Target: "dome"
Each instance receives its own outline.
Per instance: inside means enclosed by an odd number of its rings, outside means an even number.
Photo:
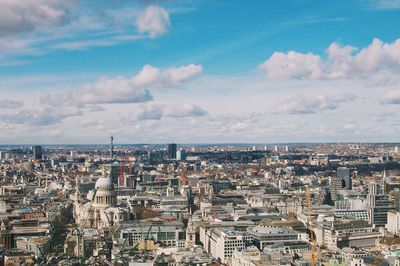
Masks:
[[[97,180],[95,185],[95,189],[113,189],[114,187],[111,177],[102,177]]]

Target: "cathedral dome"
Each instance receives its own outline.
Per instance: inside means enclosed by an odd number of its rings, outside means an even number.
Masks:
[[[96,190],[101,189],[113,189],[114,187],[111,177],[108,176],[106,177],[99,178],[96,182],[95,187]]]

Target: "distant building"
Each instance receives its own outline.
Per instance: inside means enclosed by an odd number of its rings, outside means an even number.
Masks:
[[[346,167],[338,167],[337,170],[336,175],[337,173],[337,178],[342,181],[343,184],[346,189],[351,190],[352,188],[352,181],[350,173],[350,169]]]
[[[3,151],[0,151],[0,160],[7,159],[8,156],[7,155],[9,154]]]
[[[168,159],[176,159],[177,151],[177,144],[173,143],[169,144],[168,145]]]
[[[113,160],[114,158],[114,140],[113,136],[110,136],[110,159]]]
[[[32,146],[33,159],[36,160],[41,160],[43,159],[42,146],[34,145],[36,146]]]
[[[185,150],[181,149],[182,150],[178,150],[176,154],[176,159],[179,160],[186,160],[187,154]]]
[[[118,180],[120,175],[121,169],[121,167],[119,163],[117,162],[115,162],[109,165],[110,169],[109,167],[110,171],[110,175],[112,180],[114,184],[118,184]]]
[[[336,200],[336,195],[339,193],[337,192],[343,188],[342,181],[342,180],[337,177],[332,177],[330,183],[330,191],[332,200]]]

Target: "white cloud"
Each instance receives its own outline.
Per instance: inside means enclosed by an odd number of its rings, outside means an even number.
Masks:
[[[315,97],[312,96],[308,97],[298,97],[285,100],[280,103],[274,108],[273,113],[276,114],[312,114],[316,113],[320,111],[333,110],[337,109],[341,104],[355,100],[357,98],[353,95],[345,94],[341,94],[339,95],[322,95]]]
[[[400,9],[400,0],[372,0],[370,1],[374,8],[379,9],[384,9],[382,10],[389,9]]]
[[[268,60],[261,64],[260,68],[267,71],[268,77],[273,78],[303,78],[320,79],[322,76],[323,69],[322,71],[323,66],[322,62],[319,56],[311,53],[306,54],[298,53],[293,51],[289,51],[288,53],[275,52]]]
[[[101,104],[124,103],[137,103],[151,101],[153,97],[148,88],[160,87],[164,88],[174,86],[179,86],[184,82],[197,76],[202,72],[202,66],[191,64],[177,68],[160,69],[146,64],[139,73],[130,78],[118,77],[112,79],[102,78],[97,82],[84,85],[83,87],[60,94],[50,94],[41,98],[41,103],[55,106],[58,105],[75,105],[82,106],[88,104]]]
[[[191,104],[168,104],[154,103],[149,105],[143,106],[140,112],[137,117],[138,120],[159,120],[165,117],[170,118],[176,118],[191,117],[202,116],[208,113],[199,106]]]
[[[332,43],[327,50],[328,58],[324,60],[318,55],[310,53],[306,54],[290,51],[286,53],[276,52],[268,59],[260,65],[260,69],[266,71],[268,78],[289,79],[326,79],[330,80],[335,79],[347,79],[368,77],[383,72],[390,72],[396,74],[400,73],[400,38],[392,43],[384,43],[378,39],[374,39],[370,45],[358,51],[355,47],[349,46],[342,46],[336,43]]]
[[[348,122],[347,120],[343,127],[343,129],[348,130],[354,130],[356,128],[357,124],[355,121],[349,120]]]
[[[87,40],[73,41],[63,42],[52,46],[52,48],[58,49],[71,50],[84,50],[90,47],[104,47],[111,46],[125,42],[143,39],[143,36],[139,35],[117,35],[109,37],[108,39],[102,38]]]
[[[78,108],[74,107],[60,108],[45,107],[43,108],[38,108],[26,109],[20,110],[16,112],[4,114],[0,116],[0,120],[8,123],[17,124],[24,124],[34,126],[45,126],[54,124],[58,123],[67,117],[78,116],[82,115],[82,111]]]
[[[170,27],[170,20],[168,11],[158,6],[150,6],[143,10],[139,10],[136,3],[118,3],[104,6],[94,1],[89,11],[88,6],[81,1],[67,0],[2,0],[0,6],[0,66],[13,64],[12,56],[21,55],[40,55],[45,54],[55,49],[72,50],[83,50],[92,47],[107,47],[140,40],[147,37],[154,38],[167,33]]]
[[[50,28],[59,26],[69,22],[68,12],[63,4],[70,1],[50,0],[2,0],[0,7],[0,36],[10,36],[33,31],[38,28]]]
[[[151,37],[155,37],[160,36],[168,32],[170,25],[170,20],[168,11],[161,7],[157,6],[148,6],[142,13],[138,15],[136,22],[137,27],[140,33],[148,33]]]
[[[1,108],[6,109],[15,109],[23,107],[24,103],[23,101],[7,100],[0,100],[0,110]]]
[[[202,71],[202,66],[191,64],[186,66],[161,69],[149,65],[145,65],[137,74],[128,78],[119,76],[114,78],[102,78],[96,82],[86,84],[76,89],[71,90],[56,94],[50,94],[40,97],[40,107],[38,107],[31,101],[27,108],[22,108],[24,104],[22,101],[18,101],[4,100],[0,101],[0,108],[9,109],[19,109],[0,114],[0,122],[19,124],[34,126],[46,126],[58,123],[67,118],[77,116],[86,116],[92,113],[97,113],[107,110],[99,104],[115,104],[138,103],[151,101],[153,97],[149,89],[156,88],[168,88],[181,86],[183,82],[187,81],[199,75]],[[183,105],[174,107],[169,105],[152,105],[147,114],[143,113],[143,119],[152,119],[150,118],[144,118],[146,115],[156,117],[157,110],[161,110],[161,116],[170,117],[184,117],[191,116],[202,115],[206,112],[196,105]]]
[[[400,90],[394,90],[386,93],[383,97],[382,103],[385,104],[400,104]]]

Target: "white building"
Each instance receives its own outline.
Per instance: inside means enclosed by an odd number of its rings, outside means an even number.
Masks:
[[[231,266],[257,266],[257,262],[261,260],[261,253],[256,246],[251,246],[246,249],[241,251],[235,250],[232,257],[232,261]]]
[[[127,208],[117,207],[117,197],[114,189],[114,185],[110,176],[106,177],[102,177],[97,180],[95,185],[95,189],[90,191],[87,196],[87,202],[83,202],[75,201],[74,208],[75,217],[77,224],[84,228],[93,228],[98,229],[104,227],[109,227],[120,223],[121,222],[129,220],[129,209]],[[79,199],[78,194],[74,198]]]
[[[260,252],[256,246],[251,246],[241,251],[235,250],[232,256],[231,263],[228,265],[235,266],[279,266],[283,266],[281,265],[289,266],[293,260],[293,257],[289,254],[285,254],[279,251],[271,251],[271,250]]]
[[[159,220],[156,217],[155,219],[137,224],[123,225],[121,226],[123,227],[120,231],[120,237],[123,239],[127,239],[126,246],[136,246],[140,242],[146,239],[153,239],[155,242],[160,243],[165,247],[172,247],[176,248],[181,249],[185,248],[186,242],[186,236],[183,223],[176,221],[165,221]],[[191,237],[194,239],[194,236]]]
[[[394,235],[399,235],[400,231],[400,212],[391,210],[393,211],[388,211],[387,223],[385,226],[388,232]]]
[[[327,248],[331,250],[334,250],[338,248],[350,247],[367,248],[374,247],[378,243],[379,239],[384,235],[366,221],[362,220],[344,219],[338,219],[334,217],[324,217],[320,216],[316,222],[314,232],[315,232],[316,240],[318,246]]]
[[[213,228],[206,232],[205,236],[205,240],[203,244],[206,252],[210,253],[216,258],[223,263],[227,263],[230,259],[234,251],[237,250],[241,251],[247,246],[251,244],[252,239],[249,235],[244,232],[235,231],[233,228],[226,227],[222,228]]]

